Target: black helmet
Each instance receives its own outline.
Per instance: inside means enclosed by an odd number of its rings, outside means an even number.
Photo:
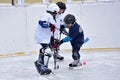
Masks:
[[[62,2],[58,2],[55,4],[57,4],[59,8],[65,10],[66,8],[66,4]]]
[[[75,16],[71,14],[67,14],[64,18],[64,22],[67,24],[71,24],[69,23],[74,24],[75,20],[76,22]]]

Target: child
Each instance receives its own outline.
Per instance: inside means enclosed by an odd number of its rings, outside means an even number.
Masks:
[[[44,61],[44,57],[45,55],[49,57],[50,57],[50,54],[45,54],[45,51],[49,46],[50,41],[51,37],[51,32],[54,32],[55,30],[56,18],[55,18],[59,10],[59,7],[55,4],[54,3],[50,4],[47,8],[45,15],[44,13],[43,15],[40,19],[38,23],[38,26],[35,32],[35,39],[36,43],[40,44],[42,48],[39,50],[39,57],[37,61],[35,61],[35,65],[37,70],[41,75],[50,74],[51,73],[51,69],[48,68],[48,64],[47,66]]]
[[[62,2],[58,2],[57,1],[56,6],[57,4],[60,9],[57,15],[56,16],[56,29],[54,34],[56,35],[54,35],[55,39],[58,39],[59,41],[59,36],[60,36],[63,30],[62,27],[64,27],[63,24],[64,24],[63,17],[63,13],[65,12],[66,8],[66,4]],[[56,55],[58,60],[63,60],[65,58],[59,54],[58,54]]]
[[[65,16],[64,21],[66,25],[66,26],[69,30],[69,32],[67,36],[68,37],[63,38],[60,42],[61,45],[63,42],[67,42],[70,41],[72,48],[72,57],[74,61],[68,65],[70,66],[68,67],[76,67],[80,65],[82,65],[82,63],[80,61],[80,56],[79,51],[82,46],[84,42],[84,34],[83,30],[79,24],[77,23],[75,18],[74,15],[70,14],[69,14]]]

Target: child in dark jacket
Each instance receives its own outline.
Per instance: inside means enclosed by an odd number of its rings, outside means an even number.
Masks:
[[[76,67],[80,65],[82,65],[82,63],[80,61],[80,52],[79,54],[80,49],[82,46],[84,42],[84,34],[83,30],[80,25],[76,22],[75,16],[71,14],[69,14],[64,17],[64,21],[66,26],[69,30],[69,32],[67,36],[60,41],[60,44],[64,43],[62,42],[66,42],[70,41],[72,48],[72,57],[74,61],[68,65],[70,66],[68,67]]]

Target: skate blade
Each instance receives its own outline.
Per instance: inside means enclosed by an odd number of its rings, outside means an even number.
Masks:
[[[77,70],[82,69],[82,66],[78,66],[76,67],[69,67],[69,69],[72,69]]]

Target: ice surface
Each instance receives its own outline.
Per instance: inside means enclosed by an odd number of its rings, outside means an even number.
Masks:
[[[42,76],[38,74],[35,68],[33,62],[37,59],[38,55],[39,54],[33,54],[20,56],[8,57],[0,57],[0,80],[120,80],[120,51],[81,51],[81,62],[86,61],[86,65],[84,65],[83,64],[82,69],[78,70],[74,70],[68,69],[68,64],[73,61],[71,57],[71,53],[69,52],[61,52],[61,53],[65,58],[65,60],[61,62],[56,62],[59,64],[60,68],[58,70],[54,70],[53,67],[53,58],[50,59],[50,63],[49,65],[51,69],[53,69],[54,74],[46,75],[42,75]]]

